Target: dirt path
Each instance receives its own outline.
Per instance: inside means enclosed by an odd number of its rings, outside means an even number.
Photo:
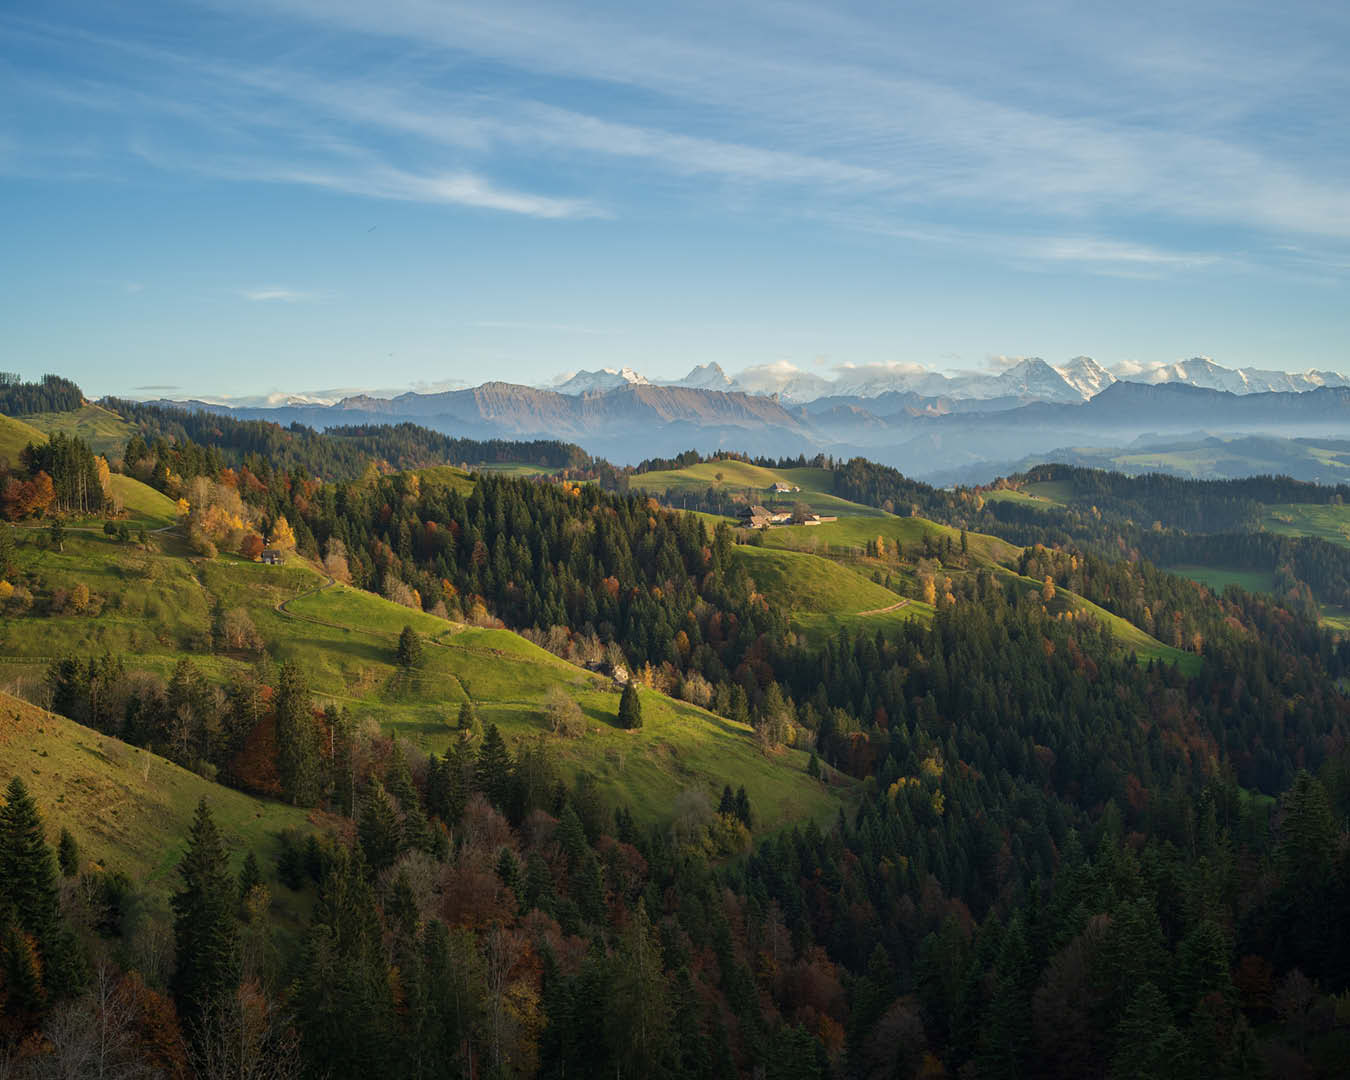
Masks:
[[[888,606],[857,613],[858,616],[869,616],[883,614],[900,609],[906,606],[910,603],[910,599],[903,598],[897,602]]]

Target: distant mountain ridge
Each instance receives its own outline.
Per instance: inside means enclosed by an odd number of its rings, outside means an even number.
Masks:
[[[1021,359],[1000,373],[951,376],[915,371],[869,372],[831,382],[813,374],[774,368],[775,379],[749,384],[793,389],[757,393],[713,363],[696,366],[682,379],[665,383],[650,381],[630,368],[577,373],[556,388],[538,388],[501,381],[436,393],[352,394],[330,404],[294,398],[274,407],[241,407],[200,400],[165,404],[322,429],[343,425],[412,422],[455,436],[479,439],[563,438],[618,464],[674,455],[693,448],[707,453],[725,449],[770,456],[828,453],[839,459],[863,455],[921,478],[991,479],[1011,465],[1060,447],[1096,451],[1157,437],[1242,436],[1350,438],[1350,380],[1331,372],[1282,373],[1226,369],[1202,357],[1159,368],[1147,379],[1119,379],[1088,357],[1077,357],[1057,368],[1038,358]]]

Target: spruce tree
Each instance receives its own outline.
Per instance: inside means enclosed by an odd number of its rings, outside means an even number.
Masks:
[[[60,835],[58,847],[58,863],[63,877],[74,877],[78,875],[80,866],[79,849],[76,841],[68,829],[63,827]]]
[[[644,903],[640,901],[622,935],[615,959],[607,1021],[610,1046],[623,1075],[636,1076],[653,1072],[663,1060],[670,1019],[667,979],[664,975],[660,948]]]
[[[52,944],[56,936],[59,918],[58,882],[50,850],[45,842],[43,825],[36,806],[21,779],[15,775],[6,789],[4,808],[0,810],[0,897],[12,910],[19,929],[32,936],[41,950]]]
[[[405,625],[399,636],[396,652],[397,664],[406,670],[416,667],[422,661],[423,649],[422,642],[420,637],[411,625]]]
[[[281,667],[274,707],[277,745],[277,766],[284,798],[296,806],[314,806],[320,796],[321,762],[318,733],[312,718],[310,693],[302,671],[296,661],[288,661]]]
[[[621,728],[632,730],[640,729],[642,725],[642,711],[640,699],[634,682],[630,681],[625,686],[620,701],[618,713],[618,723]]]
[[[510,754],[500,733],[495,724],[490,724],[485,733],[477,758],[475,774],[476,785],[484,794],[495,808],[502,811],[509,795],[512,765]]]
[[[200,800],[189,835],[188,851],[178,866],[183,885],[172,899],[176,961],[172,987],[181,1015],[193,1022],[237,990],[241,972],[234,913],[237,893],[229,868],[225,845],[204,798]]]
[[[358,827],[358,833],[365,862],[372,875],[377,875],[392,865],[397,858],[402,846],[401,828],[393,802],[383,785],[374,782],[363,797]]]
[[[258,863],[255,855],[251,850],[247,855],[239,876],[239,897],[242,904],[254,887],[261,885],[263,881]]]

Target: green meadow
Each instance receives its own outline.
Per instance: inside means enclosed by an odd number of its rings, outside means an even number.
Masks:
[[[683,790],[695,786],[715,798],[725,784],[744,785],[766,824],[833,814],[839,793],[805,776],[806,755],[796,750],[762,753],[750,729],[654,691],[643,690],[644,726],[634,733],[616,726],[619,694],[609,679],[567,663],[509,631],[453,623],[342,585],[324,588],[328,579],[296,557],[276,568],[225,555],[210,560],[188,556],[174,533],[152,535],[148,550],[93,534],[73,533],[59,553],[36,534],[21,538],[18,561],[41,590],[87,584],[94,600],[84,614],[0,616],[0,682],[34,686],[56,656],[122,654],[129,667],[167,675],[185,657],[220,682],[256,658],[213,650],[210,635],[216,613],[238,607],[247,611],[273,660],[299,662],[321,706],[334,703],[427,751],[443,751],[458,734],[454,728],[461,703],[473,701],[483,721],[496,723],[511,743],[543,740],[564,775],[592,774],[613,804],[630,804],[639,820],[661,821]],[[567,740],[549,733],[545,705],[557,689],[578,701],[586,720],[586,734]],[[423,661],[410,672],[395,664],[396,636],[408,624],[424,636]]]

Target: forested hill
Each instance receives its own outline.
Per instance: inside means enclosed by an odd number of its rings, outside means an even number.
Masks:
[[[84,401],[82,392],[74,382],[56,375],[45,375],[38,383],[25,383],[19,374],[0,372],[0,415],[19,417],[41,413],[72,411],[80,408]]]
[[[459,439],[409,423],[338,427],[321,434],[298,423],[285,427],[268,421],[236,419],[223,414],[109,398],[104,403],[138,428],[145,443],[153,445],[161,437],[183,446],[198,446],[205,457],[194,472],[214,471],[223,466],[265,462],[271,468],[289,472],[298,468],[329,479],[352,479],[362,474],[370,462],[383,462],[400,469],[447,463],[529,463],[552,469],[586,469],[592,458],[575,445],[551,440],[523,441]]]
[[[33,513],[0,534],[0,627],[8,651],[36,662],[15,685],[89,728],[80,765],[159,754],[201,775],[306,808],[312,837],[288,831],[244,860],[225,848],[209,801],[185,821],[171,917],[154,915],[152,896],[70,842],[47,850],[87,789],[60,789],[37,722],[2,744],[9,782],[0,823],[0,935],[4,1004],[0,1046],[18,1076],[44,1076],[125,1003],[112,1057],[162,1076],[215,1075],[225,1047],[231,1076],[268,1061],[285,1077],[699,1077],[718,1078],[1340,1076],[1350,1055],[1350,841],[1350,645],[1284,596],[1233,589],[1217,594],[1140,559],[1138,527],[1122,507],[1080,506],[1064,489],[938,492],[866,463],[791,462],[800,492],[845,512],[839,521],[757,534],[600,484],[433,470],[358,469],[344,436],[264,429],[313,459],[274,460],[204,416],[199,429],[133,435],[122,466],[182,502],[180,527],[138,538],[81,525],[75,540]],[[922,576],[924,592],[809,634],[797,629],[774,577],[832,555],[877,570],[821,577],[874,595],[889,574]],[[1022,547],[962,527],[977,520],[996,536],[1041,530]],[[309,688],[307,664],[328,678],[322,701]],[[266,540],[286,566],[255,564]],[[193,654],[153,670],[166,648]],[[1002,523],[1001,501],[1027,520]]]

